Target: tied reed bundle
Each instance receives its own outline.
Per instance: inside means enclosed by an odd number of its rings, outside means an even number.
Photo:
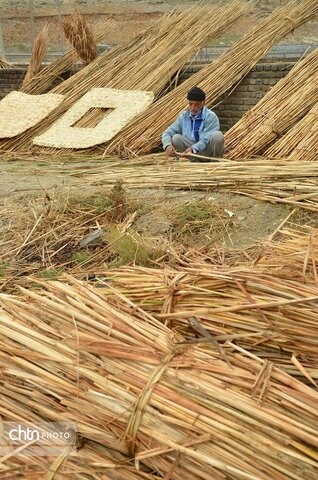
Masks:
[[[176,73],[194,53],[207,42],[208,38],[220,36],[243,14],[249,11],[249,6],[239,0],[235,0],[228,5],[213,7],[208,6],[189,8],[181,12],[176,11],[162,17],[144,32],[126,44],[120,45],[101,55],[81,71],[52,90],[52,93],[64,94],[66,98],[62,105],[42,122],[13,140],[3,140],[0,144],[2,148],[12,150],[29,149],[34,137],[44,131],[88,91],[94,87],[110,87],[124,89],[135,89],[153,91],[155,96],[159,96]],[[60,153],[59,149],[52,149],[51,153]]]
[[[37,74],[46,55],[48,46],[49,24],[46,24],[40,31],[34,41],[30,62],[25,76],[22,85],[27,84],[30,80],[32,78]]]
[[[107,164],[96,172],[92,171],[78,180],[78,186],[93,183],[113,187],[119,177],[124,183],[125,187],[133,189],[154,188],[162,188],[192,190],[209,190],[216,189],[220,191],[227,191],[252,197],[261,200],[272,202],[284,203],[291,206],[296,206],[313,211],[318,211],[318,162],[303,162],[280,159],[270,161],[266,158],[249,159],[237,162],[220,161],[216,163],[206,163],[202,164],[185,161],[168,160],[161,162],[160,157],[148,157],[144,164],[140,164],[140,160],[136,162],[122,162],[114,166],[112,163]],[[141,168],[135,168],[139,164]]]
[[[211,105],[218,100],[221,94],[227,91],[243,78],[257,62],[261,56],[267,52],[274,44],[298,26],[306,22],[318,14],[318,3],[314,0],[306,0],[299,3],[293,1],[279,8],[265,19],[256,24],[244,38],[240,40],[226,52],[208,66],[192,76],[137,117],[124,129],[120,133],[106,148],[107,153],[116,152],[129,154],[129,152],[140,153],[148,153],[160,145],[162,132],[172,123],[180,112],[186,108],[186,92],[194,85],[200,86],[207,94],[206,104]],[[245,135],[249,134],[248,128]]]
[[[279,140],[267,150],[266,154],[271,157],[286,157],[300,161],[313,161],[317,160],[318,148],[318,103],[308,112],[308,114],[304,117]]]
[[[246,157],[261,152],[274,141],[278,139],[299,120],[318,102],[318,85],[311,80],[318,75],[318,48],[301,61],[295,65],[293,69],[268,92],[258,104],[245,114],[241,120],[226,133],[226,156],[233,159]],[[275,156],[276,149],[275,145],[266,151],[263,155]],[[280,153],[284,156],[285,147]],[[278,145],[285,144],[283,139]],[[299,129],[297,136],[302,134]],[[286,144],[290,141],[288,136]]]
[[[65,72],[69,71],[75,64],[78,59],[78,54],[76,50],[72,49],[66,53],[60,58],[56,60],[52,63],[46,66],[36,75],[27,82],[26,81],[20,91],[30,94],[39,94],[48,92],[55,80],[59,78]],[[101,42],[109,29],[115,29],[115,23],[111,20],[100,23],[94,27],[94,37],[97,43]]]
[[[105,476],[112,479],[120,478],[135,479],[129,473],[129,465],[135,465],[142,473],[147,469],[156,477],[199,480],[205,478],[240,480],[312,480],[318,474],[316,405],[318,393],[269,361],[264,360],[236,345],[236,335],[221,344],[184,344],[184,336],[172,331],[120,293],[111,302],[97,289],[67,277],[67,283],[45,282],[41,291],[22,290],[23,297],[1,295],[1,365],[2,379],[0,409],[3,419],[31,423],[41,421],[75,421],[80,442],[78,456],[67,458],[65,452],[53,466],[50,457],[34,458],[26,451],[4,457],[2,467],[22,476],[36,465],[43,478],[52,478],[52,469],[57,478],[67,472],[78,478]],[[126,477],[115,476],[119,460],[127,466]],[[110,459],[109,449],[115,452]]]
[[[96,46],[96,42],[94,36],[93,30],[82,14],[77,10],[71,17],[66,18],[62,23],[62,27],[65,35],[75,50],[86,65],[88,64],[96,58],[98,54]]]

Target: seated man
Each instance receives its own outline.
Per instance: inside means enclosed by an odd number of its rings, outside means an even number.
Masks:
[[[209,157],[222,157],[224,149],[224,137],[220,129],[219,119],[216,114],[204,105],[206,96],[204,91],[200,88],[194,87],[187,93],[188,109],[180,114],[172,125],[163,133],[162,138],[163,147],[168,156],[176,156],[176,152],[189,154],[193,153]],[[202,160],[194,157],[190,157],[191,162],[208,161],[210,160]]]

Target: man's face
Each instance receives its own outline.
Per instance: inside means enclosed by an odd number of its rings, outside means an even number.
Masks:
[[[204,105],[204,101],[195,101],[189,100],[188,103],[189,110],[192,115],[194,115],[198,114],[203,107]]]

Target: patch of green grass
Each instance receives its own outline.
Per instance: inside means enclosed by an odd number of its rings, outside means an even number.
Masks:
[[[47,269],[41,272],[40,275],[42,277],[48,280],[56,280],[64,273],[64,269],[60,268],[61,269]]]
[[[91,254],[85,251],[79,251],[72,254],[71,259],[72,262],[78,265],[83,263],[89,260],[91,256]]]
[[[49,164],[46,162],[37,162],[36,165],[38,167],[48,166]]]
[[[171,229],[171,233],[173,240],[180,242],[184,245],[190,245],[197,244],[201,245],[222,240],[226,231],[231,225],[231,221],[223,206],[214,203],[209,200],[202,199],[190,202],[184,204],[178,205],[168,212],[168,215],[172,225]]]
[[[76,205],[80,204],[82,206],[91,208],[92,207],[96,209],[95,211],[96,215],[106,214],[110,222],[120,222],[124,220],[124,218],[136,211],[139,212],[145,208],[141,201],[133,202],[129,198],[121,180],[118,180],[110,192],[100,192],[92,197],[78,198],[74,198],[70,200],[70,205]]]
[[[0,278],[4,278],[6,273],[6,269],[7,269],[9,265],[8,262],[6,262],[1,264],[0,265]]]
[[[163,253],[157,249],[151,248],[140,236],[133,232],[129,232],[123,233],[118,230],[114,224],[107,229],[105,238],[110,245],[110,251],[112,255],[112,266],[117,267],[123,265],[129,265],[134,264],[142,266],[150,266],[155,258],[159,258]]]

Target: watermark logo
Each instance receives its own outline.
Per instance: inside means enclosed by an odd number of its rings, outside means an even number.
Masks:
[[[43,422],[35,424],[25,423],[3,422],[3,428],[0,434],[0,455],[17,454],[22,453],[34,456],[58,456],[65,452],[68,455],[76,455],[76,426],[74,422]]]

